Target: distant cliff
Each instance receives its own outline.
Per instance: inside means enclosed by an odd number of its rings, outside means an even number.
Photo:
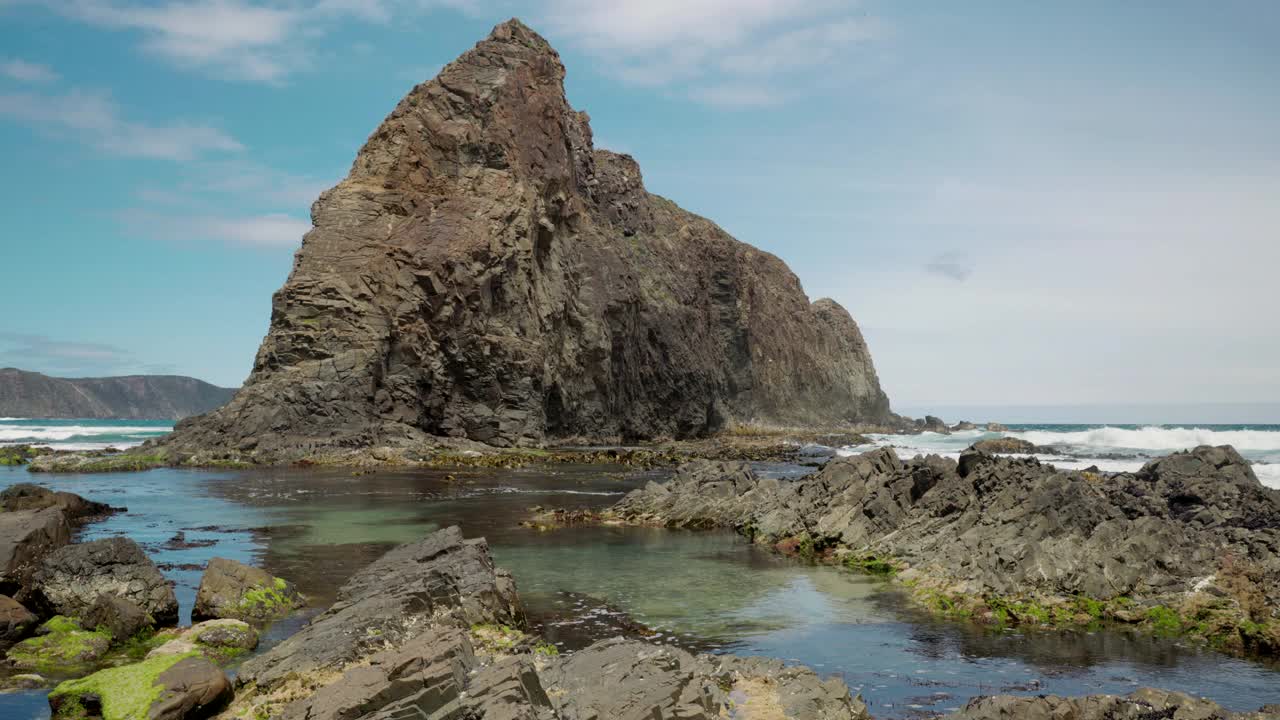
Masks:
[[[140,375],[116,377],[67,379],[11,368],[0,369],[0,416],[33,418],[156,419],[179,419],[208,412],[228,402],[235,393],[234,389],[218,387],[191,377],[159,375]]]
[[[364,446],[436,436],[460,437],[501,447],[570,438],[631,439],[702,436],[739,425],[828,427],[888,421],[893,417],[862,335],[850,314],[832,300],[809,301],[798,279],[779,258],[734,239],[720,227],[646,191],[635,160],[594,147],[588,118],[565,101],[561,58],[541,36],[512,20],[408,94],[365,143],[346,179],[320,196],[311,209],[314,228],[305,237],[288,282],[275,294],[270,328],[245,388],[224,409],[181,424],[164,443],[178,452],[224,449],[267,456],[300,448]]]

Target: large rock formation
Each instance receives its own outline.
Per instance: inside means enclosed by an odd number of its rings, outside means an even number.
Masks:
[[[543,38],[513,19],[406,96],[362,147],[347,178],[319,198],[291,276],[274,298],[271,324],[247,384],[227,407],[181,424],[167,445],[179,453],[214,448],[262,456],[300,448],[358,446],[431,436],[463,437],[503,447],[566,437],[631,438],[698,436],[735,423],[829,426],[888,419],[889,408],[861,333],[850,315],[831,299],[809,303],[796,277],[780,259],[735,240],[715,224],[646,191],[633,158],[594,148],[588,118],[565,101],[561,59]]]
[[[13,368],[2,368],[0,372],[0,416],[30,418],[157,419],[177,419],[208,412],[231,399],[236,390],[218,387],[192,377],[157,375],[142,375],[94,378],[59,378]]]

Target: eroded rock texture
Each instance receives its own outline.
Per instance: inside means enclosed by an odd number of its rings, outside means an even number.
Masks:
[[[830,299],[809,303],[796,277],[778,258],[737,241],[718,226],[646,191],[633,158],[594,148],[588,119],[564,99],[562,61],[544,39],[514,19],[408,94],[362,147],[347,178],[319,198],[290,278],[274,298],[271,325],[249,381],[228,406],[182,424],[167,445],[180,453],[215,449],[262,457],[323,447],[351,447],[436,436],[462,437],[502,446],[571,437],[622,438],[702,435],[735,422],[827,426],[887,419],[890,411],[859,328],[846,311]]]

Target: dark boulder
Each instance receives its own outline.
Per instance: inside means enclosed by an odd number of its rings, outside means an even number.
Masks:
[[[154,619],[133,601],[117,595],[101,594],[81,617],[82,623],[89,628],[105,629],[111,634],[113,641],[118,643],[126,641],[144,630],[154,626]]]
[[[178,604],[172,587],[136,542],[122,536],[65,546],[49,554],[33,579],[37,604],[59,614],[78,617],[88,611],[102,594],[127,599],[153,617],[160,626],[175,624],[178,617]]]
[[[0,592],[24,601],[29,591],[32,578],[46,555],[70,543],[70,526],[65,515],[60,509],[51,507],[45,509],[10,512],[0,512]]]

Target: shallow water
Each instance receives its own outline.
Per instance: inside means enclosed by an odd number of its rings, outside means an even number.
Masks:
[[[458,524],[467,536],[487,536],[499,564],[512,570],[531,616],[551,639],[569,650],[618,630],[623,613],[659,632],[656,639],[696,648],[768,655],[809,665],[823,674],[838,674],[866,699],[877,717],[908,717],[960,707],[969,696],[999,692],[1076,694],[1129,691],[1143,684],[1182,690],[1242,709],[1280,701],[1280,671],[1163,640],[1116,633],[1013,633],[936,621],[915,612],[884,582],[833,568],[804,565],[756,548],[730,533],[617,528],[580,528],[544,533],[518,526],[531,506],[605,507],[626,491],[664,474],[593,466],[558,466],[551,468],[468,471],[414,470],[357,475],[343,470],[280,470],[236,472],[160,470],[136,474],[77,476],[33,476],[20,469],[0,469],[0,486],[33,480],[130,509],[84,530],[84,539],[122,533],[142,542],[175,582],[184,618],[189,615],[201,566],[215,555],[261,564],[296,583],[320,608],[347,577],[396,543],[413,540],[436,528]],[[41,692],[0,696],[1,718],[47,718]],[[178,530],[197,547],[165,547]],[[799,469],[774,467],[775,475],[795,475]],[[272,632],[278,640],[297,620]]]

